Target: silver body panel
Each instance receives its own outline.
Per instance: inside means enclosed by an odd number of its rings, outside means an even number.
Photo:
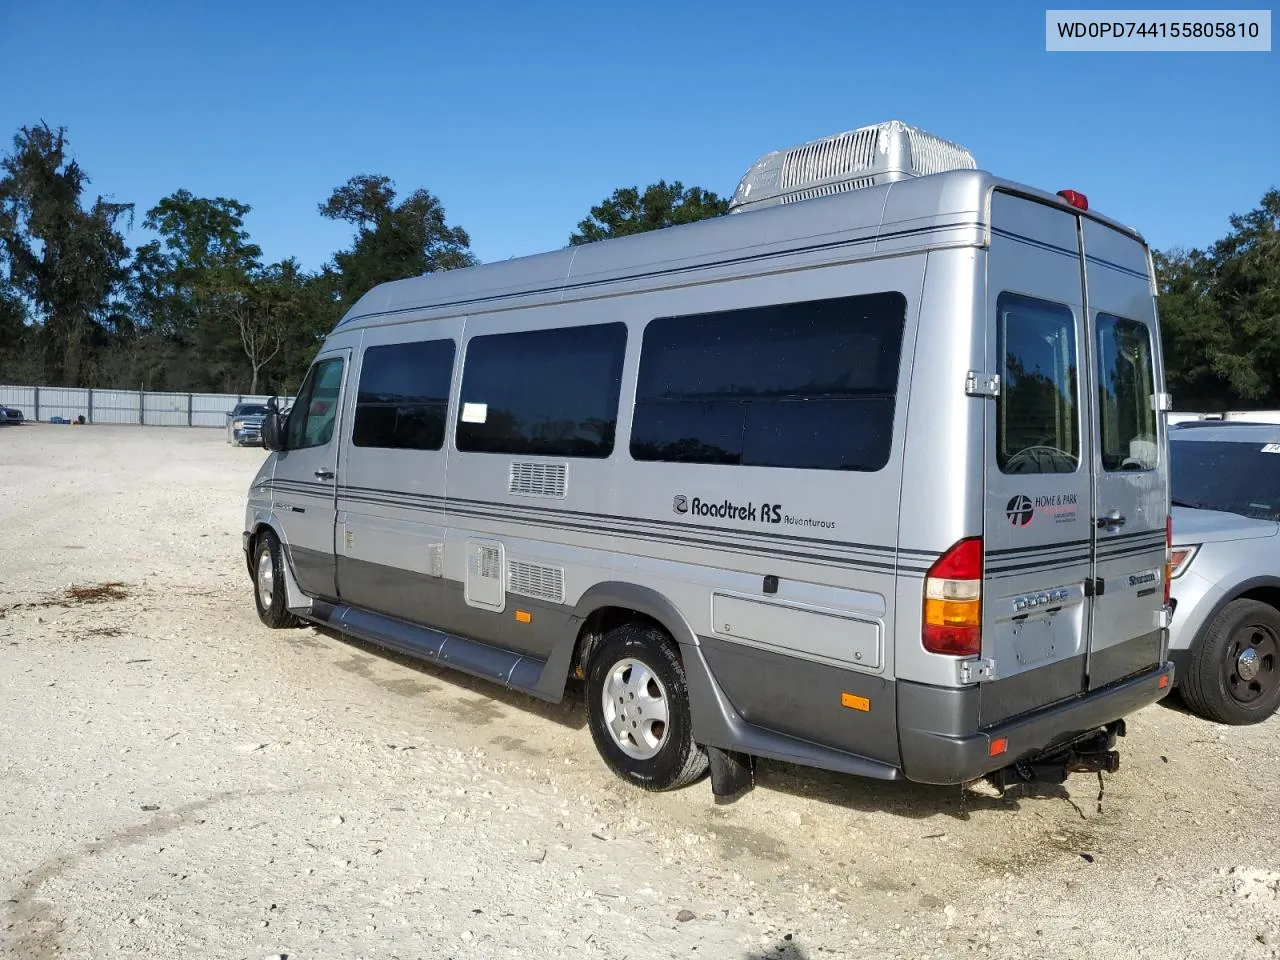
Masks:
[[[1168,467],[1094,492],[1092,457],[1065,482],[1081,498],[1078,523],[1033,530],[1032,539],[1014,540],[1004,516],[1008,491],[991,483],[992,401],[965,393],[966,374],[997,366],[988,319],[998,283],[1071,305],[1078,315],[1082,364],[1091,327],[1077,242],[1114,244],[1109,256],[1146,264],[1146,247],[1135,233],[1092,215],[1080,216],[1055,198],[973,170],[928,176],[507,262],[385,284],[364,295],[337,327],[318,357],[343,356],[346,363],[338,428],[326,446],[271,455],[254,483],[246,518],[246,544],[264,525],[277,529],[292,564],[290,607],[303,615],[433,659],[454,655],[457,666],[552,699],[561,697],[584,621],[601,606],[632,610],[659,621],[680,644],[690,682],[695,738],[706,744],[875,776],[950,782],[970,778],[1001,764],[986,756],[995,729],[980,707],[983,684],[962,682],[956,658],[927,653],[920,642],[924,572],[956,540],[986,534],[989,547],[1062,549],[1062,541],[1078,540],[1079,564],[1025,563],[1013,578],[988,579],[984,651],[1000,677],[1032,676],[1015,700],[1019,755],[1076,733],[1078,719],[1104,722],[1162,695],[1163,641],[1155,604],[1147,602],[1144,631],[1117,601],[1117,631],[1080,587],[1097,570],[1091,509],[1095,495],[1163,528]],[[905,297],[906,311],[888,462],[873,472],[640,462],[628,450],[643,331],[656,318],[891,291]],[[613,453],[604,459],[523,457],[458,450],[455,440],[467,347],[479,335],[607,322],[626,324],[627,343]],[[457,345],[443,448],[435,452],[355,447],[350,433],[364,352],[372,346],[451,338]],[[1060,584],[1070,588],[1070,608],[1041,615],[1057,642],[1037,663],[1021,663],[1009,637],[1012,596]],[[1140,680],[1089,697],[1088,655],[1143,635],[1160,640]],[[1098,282],[1099,298],[1156,330],[1149,282]],[[1079,659],[1074,688],[1027,700],[1039,670]],[[728,504],[719,517],[690,506]],[[845,694],[870,706],[849,710]]]

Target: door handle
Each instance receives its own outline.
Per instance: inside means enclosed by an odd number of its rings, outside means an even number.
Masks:
[[[1124,526],[1126,522],[1126,518],[1117,511],[1113,509],[1111,512],[1104,516],[1097,518],[1096,523],[1097,528],[1102,529],[1115,529]]]
[[[335,475],[334,471],[326,469],[319,469],[314,472],[314,476],[322,480],[332,480]]]

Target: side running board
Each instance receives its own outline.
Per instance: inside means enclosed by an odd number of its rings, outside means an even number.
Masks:
[[[312,621],[373,644],[389,648],[424,661],[433,662],[546,699],[551,699],[537,687],[548,662],[469,639],[345,605],[315,601],[307,616]]]

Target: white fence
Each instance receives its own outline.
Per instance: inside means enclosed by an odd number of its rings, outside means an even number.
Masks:
[[[86,423],[170,426],[226,427],[228,413],[240,402],[265,404],[270,397],[263,395],[243,395],[133,391],[104,389],[12,386],[0,385],[0,405],[22,410],[25,419],[47,422],[57,419],[73,421],[83,416]],[[278,402],[283,410],[293,399],[281,397]]]

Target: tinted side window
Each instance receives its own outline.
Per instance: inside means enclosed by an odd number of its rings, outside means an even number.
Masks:
[[[321,361],[312,367],[291,409],[286,428],[287,438],[286,449],[292,450],[321,446],[331,442],[337,413],[342,376],[343,360],[335,358]]]
[[[997,351],[1003,362],[1001,390],[997,405],[997,465],[1006,474],[1075,472],[1079,464],[1080,441],[1075,317],[1068,306],[1003,292],[997,299]]]
[[[424,450],[442,449],[455,349],[453,340],[436,340],[371,347],[364,352],[358,391],[352,441],[356,446]]]
[[[883,467],[889,458],[906,303],[901,293],[886,293],[657,319],[647,325],[642,348],[630,451],[636,460],[841,470],[874,471]]]
[[[1149,330],[1145,324],[1100,313],[1096,324],[1098,347],[1099,405],[1102,466],[1107,471],[1155,469],[1157,461],[1156,422],[1151,400],[1155,392],[1153,358]]]
[[[481,336],[471,339],[466,349],[456,441],[459,450],[523,455],[598,458],[608,457],[613,450],[627,330],[624,323],[605,324]]]

